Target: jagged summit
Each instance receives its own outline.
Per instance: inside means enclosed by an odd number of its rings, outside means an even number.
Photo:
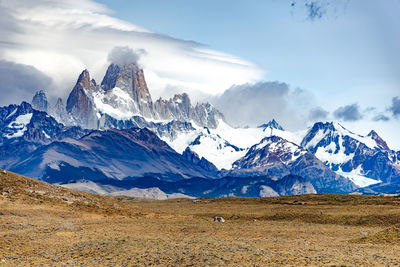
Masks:
[[[263,124],[259,126],[258,127],[258,128],[262,128],[266,129],[268,128],[273,129],[277,129],[283,131],[284,131],[284,128],[274,119],[273,119],[267,123]]]
[[[66,122],[69,120],[68,115],[66,111],[66,108],[62,99],[63,98],[58,98],[56,103],[52,110],[51,109],[51,114],[57,121],[62,122]]]
[[[97,121],[96,114],[93,101],[90,93],[96,90],[96,83],[91,80],[89,72],[87,69],[83,70],[78,79],[76,84],[68,97],[67,102],[66,110],[74,119],[77,124],[86,128],[97,128]]]
[[[318,122],[310,129],[301,142],[301,146],[313,153],[328,166],[338,173],[351,179],[360,185],[367,185],[380,182],[381,181],[385,182],[400,174],[399,163],[396,158],[395,152],[390,150],[386,143],[375,131],[371,131],[367,136],[358,135],[348,130],[336,122],[325,122],[327,123]]]
[[[48,108],[48,101],[45,92],[42,90],[38,91],[37,91],[33,97],[32,101],[31,103],[33,108],[40,111],[44,111],[47,112]]]
[[[391,151],[390,150],[390,149],[386,142],[373,130],[367,135],[367,136],[371,137],[377,144],[379,147],[385,150]]]
[[[256,175],[264,175],[279,176],[283,174],[292,174],[304,177],[311,183],[313,187],[310,186],[308,191],[328,193],[333,189],[338,192],[342,191],[344,192],[356,189],[356,185],[344,178],[336,174],[319,160],[311,153],[299,146],[278,136],[266,137],[259,143],[251,147],[245,156],[233,163],[233,167],[229,174],[237,176]],[[328,191],[325,184],[330,184]]]
[[[196,106],[192,106],[189,96],[185,93],[176,95],[172,98],[168,100],[158,99],[154,104],[145,79],[144,72],[135,62],[123,65],[111,64],[108,68],[101,84],[97,85],[95,81],[91,80],[89,72],[85,70],[81,73],[75,86],[68,97],[66,109],[68,114],[68,118],[72,118],[74,124],[93,129],[112,126],[119,128],[123,125],[131,125],[120,121],[130,121],[134,117],[142,117],[151,121],[157,120],[168,121],[176,120],[177,121],[194,123],[201,127],[217,128],[219,120],[224,120],[223,115],[209,103],[197,103]]]
[[[132,63],[121,66],[115,64],[111,64],[108,68],[101,84],[102,88],[106,93],[116,87],[129,94],[130,97],[134,100],[137,105],[138,110],[143,116],[152,118],[154,116],[153,107],[153,103],[144,75],[144,71],[135,63]]]

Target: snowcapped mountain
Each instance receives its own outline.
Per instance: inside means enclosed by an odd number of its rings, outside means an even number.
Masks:
[[[231,144],[227,141],[222,138],[217,134],[211,132],[208,128],[204,128],[197,136],[188,146],[191,151],[195,152],[214,164],[218,169],[230,169],[233,162],[245,155],[247,149],[237,147],[237,146]]]
[[[377,183],[390,181],[392,178],[400,176],[400,164],[395,152],[389,149],[388,145],[375,131],[371,131],[367,136],[362,136],[349,131],[338,123],[326,123],[318,122],[309,130],[301,143],[303,147],[311,152],[329,167],[340,175],[347,177],[360,186],[366,186]]]
[[[66,127],[62,124],[57,122],[54,118],[50,116],[45,112],[39,111],[35,109],[29,104],[23,101],[20,105],[11,105],[7,107],[0,107],[0,145],[9,144],[13,144],[22,141],[44,144],[51,142],[53,140],[63,138],[67,136],[72,137],[80,136],[85,132],[78,127]]]
[[[305,193],[347,193],[356,190],[364,192],[400,191],[400,152],[392,151],[383,139],[373,130],[366,136],[357,135],[336,123],[317,123],[307,131],[291,132],[286,130],[274,119],[257,127],[235,128],[227,124],[222,113],[208,103],[192,104],[188,94],[177,94],[169,99],[159,99],[153,102],[143,71],[138,65],[133,63],[121,66],[114,64],[109,65],[101,84],[97,84],[86,69],[81,73],[64,106],[62,99],[58,99],[56,105],[49,109],[46,94],[42,91],[37,92],[32,99],[32,105],[26,103],[0,108],[0,167],[51,182],[64,183],[70,181],[84,180],[95,183],[103,189],[111,185],[109,193],[119,191],[129,194],[143,194],[166,197],[170,194],[177,193],[193,196],[272,196]],[[124,187],[112,188],[112,184],[119,180],[127,182]],[[152,190],[143,191],[142,185],[130,180],[137,179]],[[149,185],[141,178],[153,182],[160,186]]]
[[[294,132],[287,131],[274,119],[272,119],[272,120],[265,124],[258,126],[258,128],[263,130],[263,131],[267,137],[276,136],[278,136],[284,139],[299,145],[305,133],[304,131],[300,131]]]
[[[239,160],[234,163],[233,169],[244,169],[257,168],[268,169],[272,166],[276,167],[276,163],[282,164],[286,166],[296,161],[300,157],[308,152],[291,142],[277,136],[271,136],[265,138],[259,143],[251,147],[247,154]]]
[[[285,130],[274,120],[255,128],[233,128],[221,120],[218,123],[218,127],[214,129],[206,128],[201,128],[183,133],[178,133],[177,138],[173,139],[163,138],[168,144],[178,152],[181,153],[188,147],[192,151],[211,162],[220,170],[224,169],[227,170],[231,169],[234,162],[246,155],[250,147],[260,142],[263,138],[276,135],[293,142],[299,143],[302,137],[302,132],[297,132],[293,133]]]
[[[99,179],[123,179],[127,177],[141,177],[146,176],[159,177],[166,180],[176,180],[194,177],[209,177],[209,172],[187,160],[181,155],[177,153],[151,131],[147,129],[132,128],[123,130],[112,129],[103,131],[94,130],[79,138],[65,138],[40,147],[26,155],[14,164],[8,167],[8,169],[50,182],[64,182],[69,180],[84,179],[95,181]]]
[[[284,131],[284,128],[274,119],[273,119],[267,123],[263,124],[259,126],[257,127],[259,128],[268,129],[272,130],[271,131],[275,129],[277,130]]]
[[[240,176],[254,176],[267,175],[275,177],[278,179],[286,175],[292,174],[300,176],[310,182],[318,193],[343,192],[341,193],[350,192],[358,187],[346,178],[340,176],[327,167],[311,153],[299,146],[278,136],[271,136],[265,138],[259,143],[251,147],[245,156],[233,163],[233,169],[229,171],[229,175]]]
[[[51,143],[52,141],[62,139],[68,137],[76,138],[85,134],[87,132],[77,127],[66,127],[58,122],[46,113],[32,108],[30,104],[24,102],[20,105],[12,105],[0,108],[0,165],[4,168],[9,168],[14,164],[21,162],[21,158],[34,151],[41,146]]]
[[[193,123],[200,127],[216,128],[219,120],[224,116],[209,103],[198,103],[193,107],[187,94],[176,95],[172,98],[168,100],[158,99],[154,104],[145,80],[144,72],[135,64],[131,63],[123,66],[112,64],[109,66],[101,84],[97,85],[96,81],[92,80],[88,71],[84,70],[79,77],[76,84],[68,97],[66,110],[76,125],[91,129],[108,128],[116,128],[117,125],[123,126],[125,121],[132,121],[134,117],[141,117],[150,122],[169,122],[173,120]],[[66,125],[71,122],[65,121]]]
[[[46,113],[33,109],[30,104],[24,102],[20,105],[11,105],[7,107],[0,108],[0,166],[13,171],[36,178],[58,181],[81,178],[99,179],[104,178],[115,178],[120,179],[130,176],[141,177],[145,175],[150,175],[167,179],[179,179],[191,177],[208,177],[216,174],[204,169],[200,166],[207,164],[205,158],[200,165],[187,160],[181,155],[177,153],[151,131],[146,128],[133,128],[126,130],[109,130],[105,131],[91,130],[84,130],[79,127],[67,127],[57,121]],[[166,134],[171,134],[173,128],[178,128],[186,123],[171,122],[164,125]],[[162,131],[162,127],[157,127],[157,131]]]

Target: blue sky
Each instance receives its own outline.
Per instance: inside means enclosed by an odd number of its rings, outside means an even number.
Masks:
[[[359,102],[362,106],[377,105],[382,108],[390,103],[390,98],[400,91],[400,54],[398,50],[400,46],[400,1],[395,0],[375,1],[368,0],[332,1],[320,1],[327,12],[321,18],[309,19],[305,5],[306,1],[297,1],[293,8],[290,1],[246,1],[224,0],[186,1],[182,0],[160,1],[152,0],[146,1],[100,0],[115,12],[114,16],[127,20],[151,30],[169,35],[177,38],[196,41],[206,45],[213,49],[235,55],[251,61],[267,71],[263,78],[267,80],[278,80],[315,92],[316,97],[329,108],[334,108],[334,104],[323,100],[328,97],[333,101]],[[387,103],[381,100],[377,103],[377,98],[387,98]]]
[[[325,120],[338,120],[347,127],[361,134],[366,134],[374,128],[396,148],[400,148],[400,141],[396,134],[400,129],[400,119],[394,117],[387,121],[376,121],[372,118],[382,115],[389,118],[391,113],[389,109],[394,97],[400,96],[400,0],[374,0],[298,1],[258,0],[249,1],[221,0],[188,1],[180,0],[160,1],[154,0],[146,1],[100,0],[114,11],[114,16],[142,26],[148,29],[182,39],[196,41],[216,50],[238,56],[254,63],[266,71],[262,78],[265,81],[278,81],[287,83],[293,88],[300,88],[308,92],[307,94],[318,107],[331,113]],[[358,108],[358,119],[349,121],[333,115],[336,110],[350,110],[354,107]],[[310,2],[321,6],[321,16],[310,16]]]

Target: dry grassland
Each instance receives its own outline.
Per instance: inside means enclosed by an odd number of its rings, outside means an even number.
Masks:
[[[400,265],[400,197],[340,196],[334,195],[313,195],[272,198],[245,198],[154,201],[121,197],[113,199],[61,188],[10,173],[0,174],[0,265],[9,266],[21,265],[84,266],[214,266],[228,265],[233,266],[351,266],[393,266]],[[213,222],[213,216],[225,217],[226,223]]]

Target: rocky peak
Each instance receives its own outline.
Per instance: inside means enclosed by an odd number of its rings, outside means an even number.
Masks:
[[[132,63],[121,66],[115,64],[111,64],[108,68],[101,84],[104,90],[107,91],[117,87],[130,94],[135,101],[146,100],[150,100],[152,103],[151,98],[145,79],[143,70],[135,63]]]
[[[67,102],[66,110],[75,120],[77,124],[89,128],[97,128],[97,121],[96,114],[93,102],[89,94],[89,92],[96,90],[96,84],[91,80],[89,72],[85,69],[80,75],[78,79],[76,84],[68,97]]]
[[[385,150],[389,151],[390,149],[385,141],[373,130],[367,135],[370,137],[374,140],[379,147]]]
[[[211,128],[217,128],[219,119],[223,119],[223,115],[209,103],[199,103],[195,106],[192,106],[189,96],[185,93],[175,95],[168,100],[158,99],[154,104],[145,80],[144,71],[135,63],[131,63],[124,65],[110,64],[100,86],[96,85],[95,81],[90,79],[89,71],[85,70],[81,73],[74,88],[68,98],[66,108],[69,120],[72,124],[79,125],[85,128],[94,128],[103,127],[106,125],[126,125],[116,121],[129,121],[135,116],[140,116],[144,118],[186,122],[192,122],[201,127],[205,126]],[[106,117],[107,114],[110,118]]]
[[[258,128],[262,128],[267,129],[267,128],[272,129],[276,129],[284,131],[284,128],[274,119],[272,119],[272,120],[265,124],[263,124],[259,126],[258,127]]]
[[[52,111],[52,114],[55,119],[59,122],[66,124],[68,124],[68,118],[65,105],[64,104],[62,99],[60,98],[58,98],[56,103]]]
[[[179,106],[184,112],[188,114],[190,113],[191,103],[190,99],[188,95],[189,94],[184,93],[182,94],[175,94],[172,100],[174,104]]]
[[[208,103],[197,103],[195,107],[194,107],[192,111],[191,118],[197,125],[201,126],[205,126],[213,129],[217,128],[219,119],[220,120],[224,120],[224,118],[223,114],[212,105],[211,104],[207,102]]]
[[[39,90],[41,91],[36,92],[32,100],[32,107],[37,110],[47,112],[48,107],[48,103],[46,95],[44,91],[43,90]]]
[[[95,83],[94,85],[90,77],[89,71],[86,68],[80,75],[77,81],[77,85],[75,86],[79,86],[87,90],[92,89],[90,88],[95,87]]]
[[[108,68],[101,84],[101,85],[105,91],[108,91],[114,88],[118,77],[120,73],[120,68],[119,66],[115,64],[111,64]]]
[[[187,93],[184,93],[180,94],[175,94],[173,98],[171,99],[176,103],[180,103],[178,104],[182,103],[191,105],[191,102],[189,97]]]
[[[266,163],[277,160],[281,162],[291,162],[298,158],[301,155],[305,154],[306,150],[297,145],[278,136],[269,136],[271,137],[266,137],[258,144],[254,146],[249,150],[248,154],[254,153],[257,154],[261,154],[265,156],[260,160]]]
[[[143,70],[135,63],[131,63],[123,66],[112,64],[109,66],[101,84],[103,88],[106,92],[113,89],[113,88],[117,87],[129,94],[136,103],[142,115],[150,118],[154,117],[153,108],[153,104],[150,93],[147,86],[145,79]]]
[[[59,108],[64,106],[62,98],[58,98],[56,103],[55,108]]]
[[[40,111],[33,109],[31,105],[23,101],[20,106],[12,105],[8,107],[0,108],[0,113],[6,115],[5,117],[0,116],[0,139],[13,142],[15,140],[23,140],[38,143],[47,143],[51,141],[53,137],[61,133],[64,126],[56,121],[53,117],[49,116],[46,112]]]

